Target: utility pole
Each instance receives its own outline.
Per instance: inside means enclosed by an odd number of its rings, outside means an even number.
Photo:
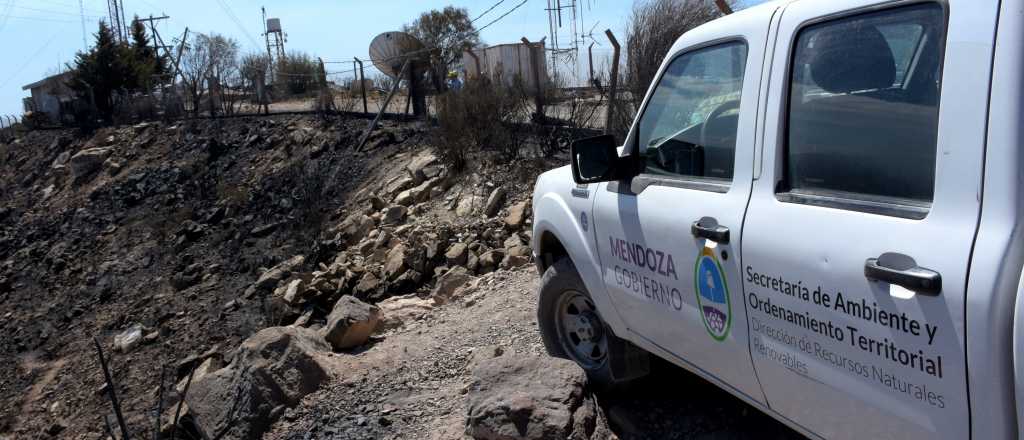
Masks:
[[[354,64],[357,63],[359,67],[358,67],[360,82],[360,91],[361,91],[364,114],[368,114],[365,77],[363,67],[363,62],[358,58],[354,58]]]
[[[620,47],[619,43],[610,29],[607,29],[605,32],[614,49],[611,70],[609,98],[606,114],[604,133],[609,134],[613,119],[613,115],[617,101],[617,91],[620,55]]]
[[[521,40],[529,50],[531,67],[534,86],[536,112],[534,116],[536,121],[540,122],[544,121],[545,112],[544,107],[543,91],[541,81],[539,61],[537,54],[537,50],[543,50],[543,42],[535,46],[526,37],[522,37]]]

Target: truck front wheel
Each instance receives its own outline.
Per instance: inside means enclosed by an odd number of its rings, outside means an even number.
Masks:
[[[554,262],[544,273],[541,282],[539,295],[538,322],[544,345],[549,355],[574,361],[586,371],[590,380],[600,388],[606,388],[616,383],[611,371],[611,366],[617,351],[610,349],[621,343],[605,324],[583,282],[571,261],[567,257]]]

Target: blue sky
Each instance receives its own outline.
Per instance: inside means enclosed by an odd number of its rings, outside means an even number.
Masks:
[[[263,50],[261,6],[266,7],[268,16],[280,18],[288,38],[287,49],[301,50],[329,61],[350,61],[354,55],[365,59],[370,40],[381,32],[395,30],[415,19],[421,12],[451,4],[468,9],[471,17],[477,17],[499,0],[290,0],[124,0],[126,16],[170,15],[157,28],[165,42],[181,34],[187,25],[191,32],[218,33],[236,38],[245,52]],[[3,47],[4,62],[0,64],[0,114],[21,114],[21,98],[29,94],[20,87],[42,78],[72,60],[76,51],[84,49],[79,0],[0,0],[0,37],[5,43]],[[481,32],[482,38],[488,44],[515,42],[524,36],[534,41],[549,34],[546,0],[526,0],[525,4]],[[583,15],[583,32],[595,26],[594,32],[602,46],[595,46],[595,59],[611,50],[601,32],[609,27],[623,40],[624,26],[632,5],[630,0],[576,0]],[[87,44],[92,44],[97,21],[107,16],[106,0],[81,0],[86,20]],[[474,23],[480,28],[519,4],[523,0],[505,0]],[[329,65],[328,71],[349,70],[350,64]],[[567,17],[563,17],[562,38],[570,34]]]

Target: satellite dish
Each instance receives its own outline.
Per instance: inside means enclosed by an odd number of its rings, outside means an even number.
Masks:
[[[407,60],[420,61],[427,61],[429,57],[424,45],[416,38],[404,32],[385,32],[374,38],[369,46],[369,55],[375,67],[383,73],[392,78],[397,78],[401,72],[403,65]],[[425,70],[430,63],[416,63],[416,69],[420,71]]]

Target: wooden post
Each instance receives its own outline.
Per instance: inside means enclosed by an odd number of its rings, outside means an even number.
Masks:
[[[480,77],[481,75],[482,77],[482,72],[480,63],[478,55],[477,56],[473,50],[467,50],[467,52],[474,61],[474,65],[476,70],[476,76]]]
[[[536,54],[536,49],[532,43],[525,37],[522,37],[521,41],[526,45],[530,52],[530,57],[535,90],[535,104],[536,108],[535,119],[538,121],[543,121],[545,112],[544,108],[543,91],[541,86],[540,77],[539,59]]]
[[[414,60],[410,60],[410,66],[408,70],[409,92],[409,99],[412,104],[412,112],[414,118],[421,118],[427,116],[426,103],[426,99],[425,95],[421,89],[419,82],[419,78],[417,74],[417,66],[418,62]]]
[[[609,39],[613,47],[613,58],[611,71],[609,97],[605,123],[604,134],[609,134],[612,123],[613,115],[617,101],[616,93],[617,93],[619,61],[620,57],[620,46],[617,40],[611,30],[608,29],[604,32]]]
[[[358,63],[359,68],[360,88],[362,97],[362,101],[364,112],[364,114],[368,114],[367,99],[366,95],[365,82],[365,78],[362,61],[355,57],[353,62]]]

